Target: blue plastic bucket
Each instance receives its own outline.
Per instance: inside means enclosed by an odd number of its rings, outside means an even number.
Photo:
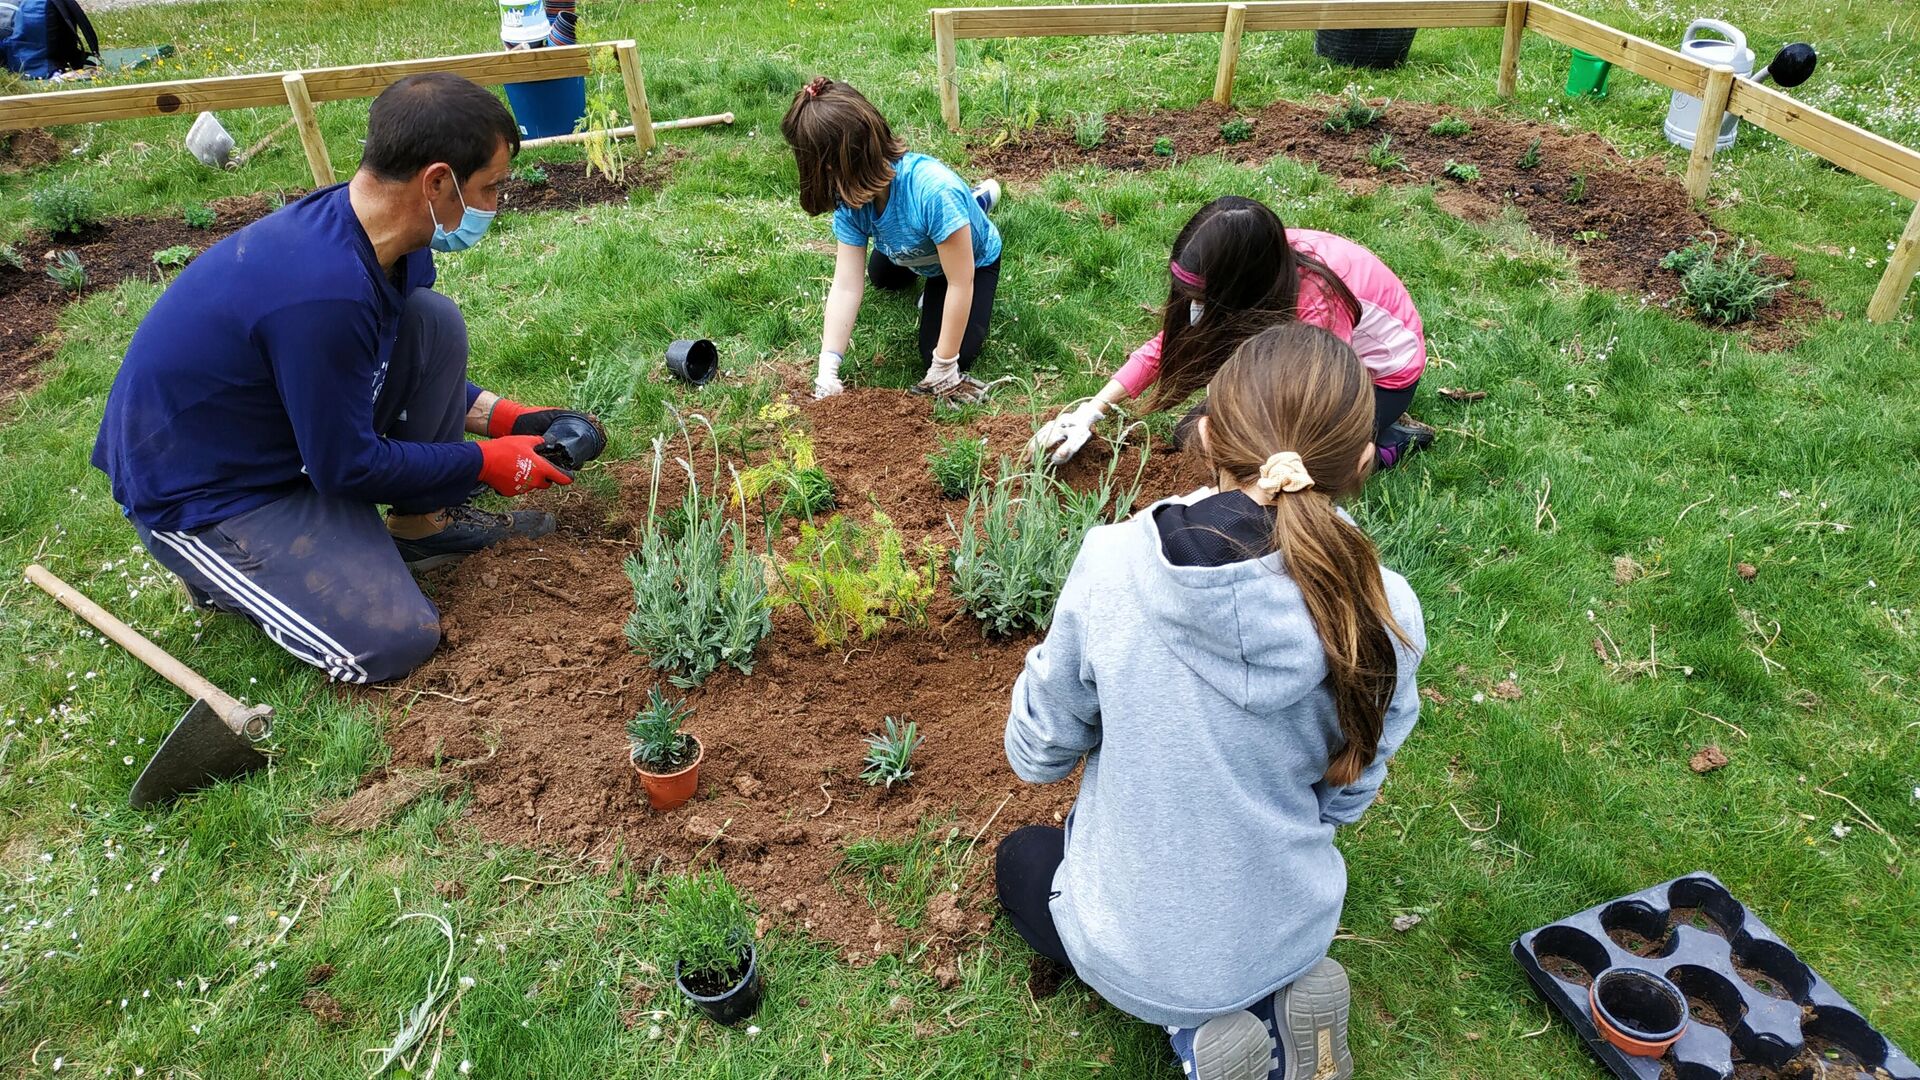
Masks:
[[[506,94],[523,139],[531,139],[573,133],[586,110],[585,76],[504,85]]]

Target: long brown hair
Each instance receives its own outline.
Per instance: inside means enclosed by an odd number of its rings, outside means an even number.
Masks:
[[[1344,304],[1357,321],[1361,305],[1348,287],[1324,262],[1290,244],[1282,220],[1264,202],[1239,196],[1223,196],[1205,205],[1183,228],[1173,245],[1171,286],[1163,316],[1161,373],[1147,409],[1155,411],[1181,403],[1215,374],[1239,344],[1273,324],[1296,320],[1302,274],[1315,274],[1337,303]],[[1206,306],[1199,322],[1190,324],[1190,303],[1198,300]]]
[[[794,153],[799,173],[801,206],[808,215],[828,214],[839,205],[858,207],[874,201],[887,191],[895,173],[894,163],[907,151],[904,143],[893,134],[885,118],[857,89],[824,76],[813,79],[797,94],[781,123],[781,132]]]
[[[1397,659],[1392,637],[1412,645],[1391,611],[1375,546],[1358,527],[1338,515],[1335,502],[1358,491],[1370,468],[1361,459],[1374,434],[1373,390],[1368,373],[1349,346],[1325,330],[1296,322],[1270,327],[1243,343],[1210,380],[1205,445],[1213,468],[1243,486],[1256,483],[1268,459],[1285,450],[1298,454],[1313,486],[1270,496],[1276,515],[1269,549],[1280,553],[1283,568],[1299,588],[1326,655],[1329,686],[1345,740],[1324,773],[1328,784],[1352,784],[1376,756],[1386,711],[1397,684]]]

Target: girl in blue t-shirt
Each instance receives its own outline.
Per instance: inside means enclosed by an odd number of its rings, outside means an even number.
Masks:
[[[924,279],[918,344],[928,372],[912,391],[959,403],[982,400],[990,387],[968,374],[985,341],[999,275],[1002,237],[987,215],[999,198],[999,185],[991,179],[972,189],[949,166],[923,154],[909,153],[878,111],[863,95],[847,84],[819,76],[797,94],[780,127],[798,162],[801,207],[813,216],[830,212],[838,246],[833,283],[826,303],[821,350],[814,389],[816,399],[842,392],[839,370],[863,296],[866,278],[887,290],[905,290],[916,276]]]

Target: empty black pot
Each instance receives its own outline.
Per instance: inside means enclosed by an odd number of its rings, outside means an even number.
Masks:
[[[704,339],[683,340],[672,341],[667,350],[666,359],[668,368],[676,377],[697,387],[710,381],[717,371],[718,359],[717,349],[711,341]]]
[[[1365,29],[1324,29],[1315,31],[1314,50],[1316,55],[1345,65],[1383,69],[1397,67],[1408,59],[1417,28],[1369,28]]]
[[[568,411],[556,416],[543,436],[543,442],[536,452],[562,469],[576,471],[603,453],[606,447],[606,436],[599,424],[586,414]]]
[[[746,972],[731,988],[720,994],[712,996],[699,995],[687,985],[676,962],[676,985],[682,994],[701,1012],[717,1023],[730,1026],[738,1024],[753,1015],[761,1004],[764,988],[764,981],[757,963],[757,951],[752,944],[747,944],[745,954]]]

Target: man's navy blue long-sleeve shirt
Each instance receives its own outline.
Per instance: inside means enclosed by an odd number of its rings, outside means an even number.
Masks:
[[[384,438],[373,427],[374,408],[395,345],[405,295],[435,280],[432,256],[425,248],[400,258],[392,278],[383,272],[343,184],[319,190],[222,240],[192,262],[165,291],[136,331],[110,393],[91,462],[111,477],[113,498],[136,522],[152,530],[192,530],[271,503],[309,484],[323,494],[374,503],[455,505],[467,497],[478,478],[482,460],[477,444],[408,442]],[[480,391],[469,383],[469,405]]]

